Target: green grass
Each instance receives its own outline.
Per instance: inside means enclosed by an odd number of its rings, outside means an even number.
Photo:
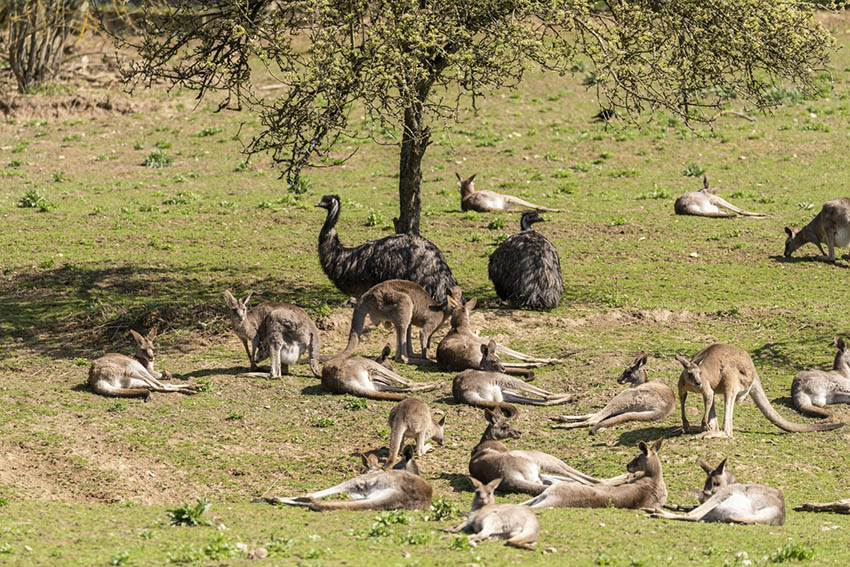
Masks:
[[[452,374],[397,364],[396,369],[413,380],[440,382],[441,388],[421,398],[447,415],[446,441],[419,461],[436,494],[432,511],[406,512],[403,524],[375,512],[322,514],[249,502],[260,495],[289,496],[323,488],[360,472],[359,452],[387,446],[389,403],[323,394],[305,364],[278,381],[246,377],[246,355],[230,327],[221,292],[296,303],[320,321],[324,355],[344,348],[352,309],[319,268],[315,244],[325,211],[313,207],[326,192],[342,195],[341,239],[347,246],[388,235],[387,223],[398,214],[397,147],[345,140],[332,157],[341,159],[359,149],[343,166],[313,169],[291,188],[266,156],[254,156],[249,167],[239,149],[259,127],[255,117],[196,104],[191,95],[152,91],[136,95],[151,112],[0,123],[6,154],[0,191],[0,292],[0,518],[0,561],[18,565],[257,565],[248,555],[263,547],[271,564],[362,565],[379,557],[391,565],[742,565],[741,552],[754,564],[846,565],[850,557],[850,518],[793,512],[795,504],[850,497],[846,450],[850,431],[790,436],[769,425],[749,400],[736,406],[735,440],[668,439],[661,453],[671,503],[689,504],[704,479],[697,458],[717,463],[726,455],[740,480],[781,487],[789,509],[785,527],[695,525],[647,519],[642,513],[613,510],[553,510],[542,512],[539,551],[521,552],[490,541],[472,549],[464,539],[440,531],[460,521],[472,498],[464,476],[470,451],[484,429],[480,411],[449,403]],[[791,90],[777,90],[774,97],[786,105],[749,123],[723,115],[712,132],[660,117],[650,125],[622,129],[588,122],[599,106],[582,84],[585,68],[566,78],[531,73],[522,88],[479,101],[478,113],[446,134],[437,124],[424,162],[422,233],[440,247],[465,291],[482,303],[472,322],[484,335],[544,356],[579,350],[559,365],[540,369],[535,384],[580,396],[567,408],[523,408],[516,424],[525,434],[510,446],[545,450],[598,477],[620,474],[640,441],[670,434],[680,422],[677,413],[658,424],[633,424],[598,433],[552,431],[548,417],[596,410],[621,388],[614,381],[636,352],[648,351],[650,376],[674,386],[680,370],[673,354],[692,354],[712,341],[732,342],[750,351],[772,402],[785,417],[806,421],[788,406],[790,380],[797,371],[831,364],[833,334],[847,334],[847,261],[822,264],[811,244],[783,259],[784,227],[808,222],[826,200],[847,194],[846,159],[850,54],[845,48],[835,55],[835,93],[801,105]],[[455,173],[477,174],[476,185],[568,211],[537,226],[559,249],[566,290],[560,307],[546,314],[504,310],[487,278],[487,258],[495,243],[518,230],[518,214],[461,213]],[[85,387],[89,362],[108,352],[131,353],[127,330],[158,326],[156,366],[204,386],[192,397],[154,394],[149,402],[100,398]],[[701,187],[701,180],[681,173],[703,168],[722,197],[745,209],[766,212],[770,218],[708,219],[673,215],[674,197]],[[167,511],[208,497],[210,526],[170,527]],[[380,328],[364,336],[359,352],[375,355],[394,335]],[[150,152],[172,159],[166,169],[141,165]],[[850,408],[837,406],[836,417],[850,420]],[[844,43],[850,26],[835,24]],[[690,396],[692,413],[703,406]]]

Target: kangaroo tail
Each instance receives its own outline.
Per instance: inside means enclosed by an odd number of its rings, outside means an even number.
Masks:
[[[802,432],[825,431],[836,429],[842,427],[845,423],[816,423],[802,424],[788,421],[781,416],[771,405],[758,378],[756,378],[753,383],[750,392],[754,402],[759,409],[769,421],[778,427],[789,432]]]
[[[401,401],[409,397],[406,393],[399,393],[376,390],[359,390],[349,392],[354,395],[371,399],[389,401]]]
[[[92,389],[97,393],[104,396],[130,398],[148,398],[150,395],[150,390],[146,388],[123,388],[114,386],[101,382],[97,382],[92,385]]]
[[[828,418],[833,417],[831,413],[822,408],[815,406],[808,402],[792,398],[794,406],[802,413],[808,416],[823,418]]]
[[[321,371],[319,367],[320,351],[320,338],[317,333],[311,332],[309,347],[309,362],[310,368],[315,377],[321,378]]]

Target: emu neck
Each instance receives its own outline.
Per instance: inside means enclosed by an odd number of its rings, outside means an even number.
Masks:
[[[521,219],[521,229],[522,231],[526,231],[531,229],[533,224],[538,221],[528,220],[524,215]]]
[[[320,259],[325,269],[326,263],[330,261],[329,254],[335,251],[337,254],[343,251],[335,226],[338,220],[340,212],[338,203],[334,203],[332,207],[328,209],[328,213],[319,235],[319,245]]]

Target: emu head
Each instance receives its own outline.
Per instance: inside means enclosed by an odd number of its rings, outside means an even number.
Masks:
[[[324,208],[330,210],[335,206],[339,209],[340,199],[339,195],[332,194],[323,196],[319,203],[316,204],[315,207]]]
[[[521,437],[522,433],[508,421],[508,417],[502,412],[500,408],[496,408],[492,410],[488,408],[484,410],[485,419],[489,422],[484,435],[487,440],[499,440],[508,438],[517,439]]]
[[[702,493],[698,495],[700,503],[704,503],[709,498],[721,489],[728,485],[736,483],[736,479],[734,474],[727,466],[728,456],[715,468],[710,465],[703,459],[699,459],[699,466],[703,469],[707,476]]]
[[[474,489],[474,494],[471,507],[472,510],[477,510],[486,505],[495,503],[494,493],[496,489],[502,481],[502,478],[498,478],[486,484],[482,483],[475,478],[471,476],[469,478],[473,485]]]
[[[651,448],[643,441],[639,442],[640,453],[631,461],[628,464],[626,468],[629,473],[643,472],[649,474],[660,470],[660,463],[657,454],[661,447],[663,439],[658,439]]]
[[[689,383],[696,387],[700,388],[702,383],[701,370],[699,366],[686,358],[677,354],[674,358],[682,364],[683,368],[680,378],[685,380],[686,383]]]
[[[131,328],[130,333],[136,344],[135,358],[141,361],[148,361],[152,363],[155,358],[153,350],[153,341],[157,334],[157,329],[153,327],[145,337]]]
[[[635,386],[647,382],[647,377],[645,367],[648,357],[648,355],[644,353],[639,353],[632,363],[628,366],[617,380],[618,384],[624,384],[629,383]]]
[[[520,223],[521,225],[521,230],[525,231],[530,229],[532,224],[539,222],[546,222],[546,219],[540,216],[538,212],[533,210],[531,211],[527,211],[522,214]]]

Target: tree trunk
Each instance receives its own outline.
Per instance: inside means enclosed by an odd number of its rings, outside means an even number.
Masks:
[[[419,235],[421,204],[421,182],[422,178],[421,167],[422,158],[429,143],[430,131],[424,123],[424,115],[422,102],[417,101],[414,105],[405,110],[400,159],[399,181],[400,217],[395,223],[396,233],[400,234],[407,233]]]

